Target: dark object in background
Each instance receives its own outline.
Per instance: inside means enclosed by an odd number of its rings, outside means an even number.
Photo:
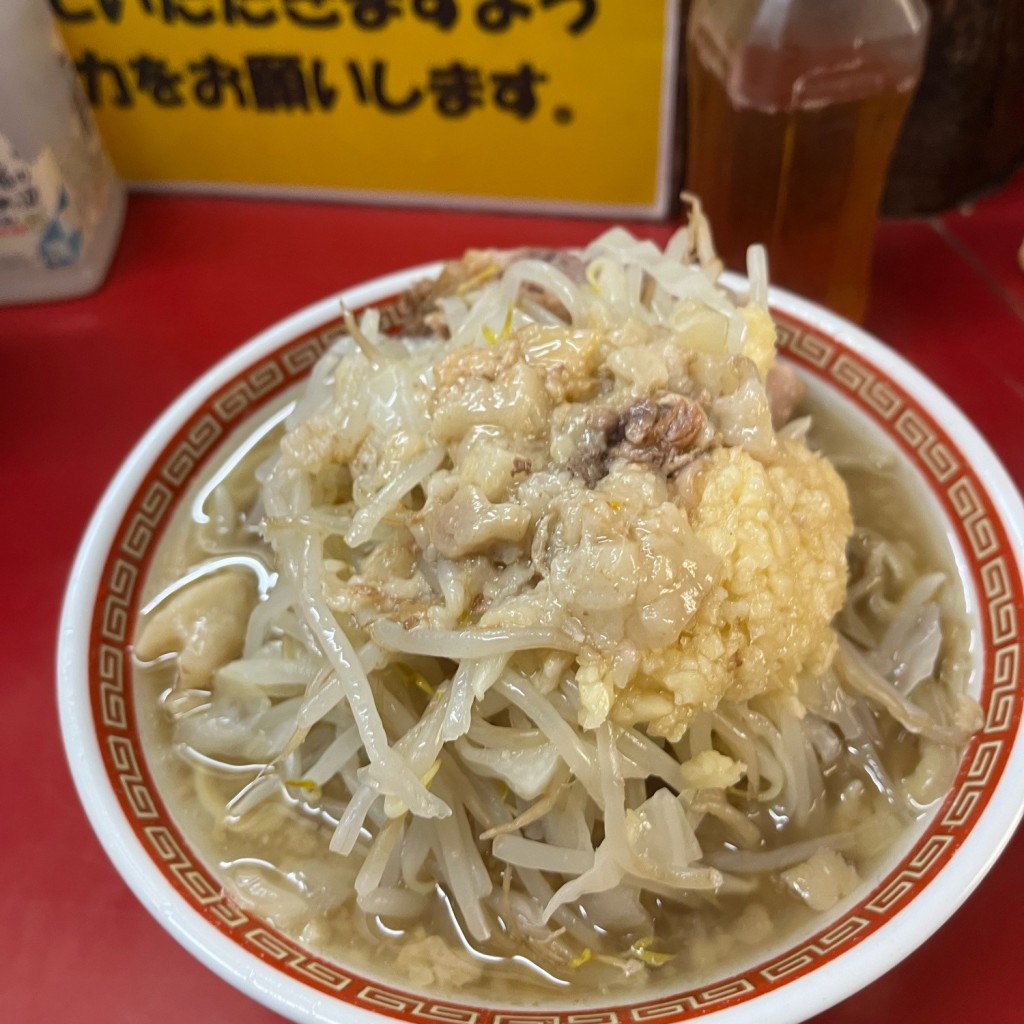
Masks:
[[[927,0],[932,22],[923,75],[893,156],[882,211],[891,216],[934,213],[949,208],[1003,181],[1024,158],[1024,0]]]

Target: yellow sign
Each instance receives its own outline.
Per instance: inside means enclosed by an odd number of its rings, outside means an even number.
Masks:
[[[678,0],[50,0],[113,158],[122,176],[139,183],[332,195],[347,198],[602,212],[617,215],[662,215],[670,199]]]

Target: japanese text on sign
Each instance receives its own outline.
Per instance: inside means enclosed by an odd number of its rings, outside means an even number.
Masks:
[[[67,37],[83,86],[122,174],[132,179],[311,188],[403,196],[445,195],[658,211],[665,198],[673,72],[671,47],[676,5],[615,0],[49,0]]]
[[[332,29],[346,22],[361,29],[372,30],[384,28],[395,19],[406,15],[450,30],[464,13],[472,17],[479,28],[491,32],[506,31],[518,21],[531,18],[537,9],[570,8],[573,14],[564,27],[571,34],[580,34],[593,22],[598,13],[598,0],[481,0],[474,4],[455,0],[288,0],[135,0],[135,5],[143,15],[170,25],[206,26],[216,24],[266,28],[283,21],[308,29]],[[86,23],[101,20],[117,25],[121,20],[131,0],[51,0],[51,5],[58,18],[67,23]]]
[[[90,103],[97,108],[109,103],[119,107],[132,107],[141,96],[159,107],[180,107],[188,100],[208,109],[229,105],[261,112],[304,110],[332,111],[339,101],[339,89],[332,82],[324,60],[295,54],[246,54],[237,65],[209,55],[178,70],[163,59],[141,54],[123,64],[101,58],[88,49],[77,62]],[[361,62],[353,60],[338,63],[354,102],[390,114],[404,114],[427,102],[439,115],[450,119],[465,116],[476,107],[492,106],[522,119],[534,115],[538,105],[536,87],[548,78],[526,62],[514,70],[488,72],[456,62],[444,67],[429,68],[423,87],[413,84],[396,91],[390,84],[390,70],[386,61]],[[555,111],[556,120],[571,120],[571,111],[561,108]]]

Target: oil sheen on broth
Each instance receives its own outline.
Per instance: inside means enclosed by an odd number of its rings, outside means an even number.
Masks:
[[[301,789],[283,787],[277,797],[240,816],[225,810],[259,773],[259,761],[209,759],[184,740],[191,712],[207,699],[202,693],[171,690],[177,670],[172,657],[136,667],[135,681],[139,721],[150,769],[173,817],[193,847],[238,901],[317,953],[366,974],[439,994],[548,1003],[581,996],[575,981],[593,998],[632,985],[699,984],[762,958],[771,947],[821,922],[817,915],[863,892],[862,880],[889,863],[918,824],[906,807],[925,809],[949,785],[958,755],[921,742],[891,721],[875,721],[882,764],[864,764],[863,753],[845,758],[824,774],[823,795],[802,827],[787,821],[770,805],[749,812],[752,818],[767,819],[789,849],[815,837],[852,832],[857,838],[842,845],[845,861],[785,858],[778,868],[741,875],[742,883],[720,899],[656,900],[657,936],[626,935],[634,955],[623,960],[620,941],[609,939],[609,951],[589,950],[556,967],[529,941],[517,947],[504,939],[475,949],[440,889],[426,918],[412,923],[368,915],[355,906],[352,894],[358,864],[327,850],[334,822]],[[897,470],[887,451],[865,451],[862,428],[834,405],[817,407],[811,390],[812,442],[829,453],[848,482],[859,532],[851,544],[851,562],[857,575],[867,532],[876,530],[891,539],[892,559],[917,580],[939,571],[950,581],[941,591],[943,682],[961,686],[969,671],[969,637],[952,554],[938,523],[922,522],[911,478]],[[258,494],[255,471],[273,449],[279,429],[248,426],[234,440],[231,454],[183,503],[156,556],[146,585],[149,602],[186,581],[234,574],[264,587],[268,579],[250,567],[270,560],[248,517]],[[901,808],[893,808],[865,779],[882,771],[912,794]],[[700,836],[711,847],[716,841],[714,822]],[[824,746],[836,739],[816,734],[808,741]],[[720,863],[731,868],[727,842]]]

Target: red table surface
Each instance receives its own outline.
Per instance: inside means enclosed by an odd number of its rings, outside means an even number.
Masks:
[[[196,376],[257,331],[315,299],[382,273],[460,252],[469,246],[568,245],[585,242],[608,225],[590,220],[204,198],[134,196],[122,241],[105,288],[92,297],[58,304],[0,309],[0,341],[4,546],[0,615],[6,638],[0,686],[0,744],[5,766],[0,795],[0,1020],[30,1024],[68,1020],[90,1022],[270,1021],[280,1019],[224,983],[184,952],[138,904],[107,861],[76,799],[61,748],[54,695],[54,655],[59,609],[69,568],[88,517],[123,457],[149,424]],[[1024,281],[1015,254],[1024,237],[1024,174],[996,194],[942,219],[886,223],[880,228],[867,327],[930,376],[978,425],[1020,486],[1024,479]],[[1024,1020],[1024,973],[1019,964],[1024,896],[1024,835],[1019,834],[971,898],[931,940],[870,987],[816,1018],[816,1024],[868,1021],[993,1024]],[[640,223],[634,230],[663,243],[672,227]]]

